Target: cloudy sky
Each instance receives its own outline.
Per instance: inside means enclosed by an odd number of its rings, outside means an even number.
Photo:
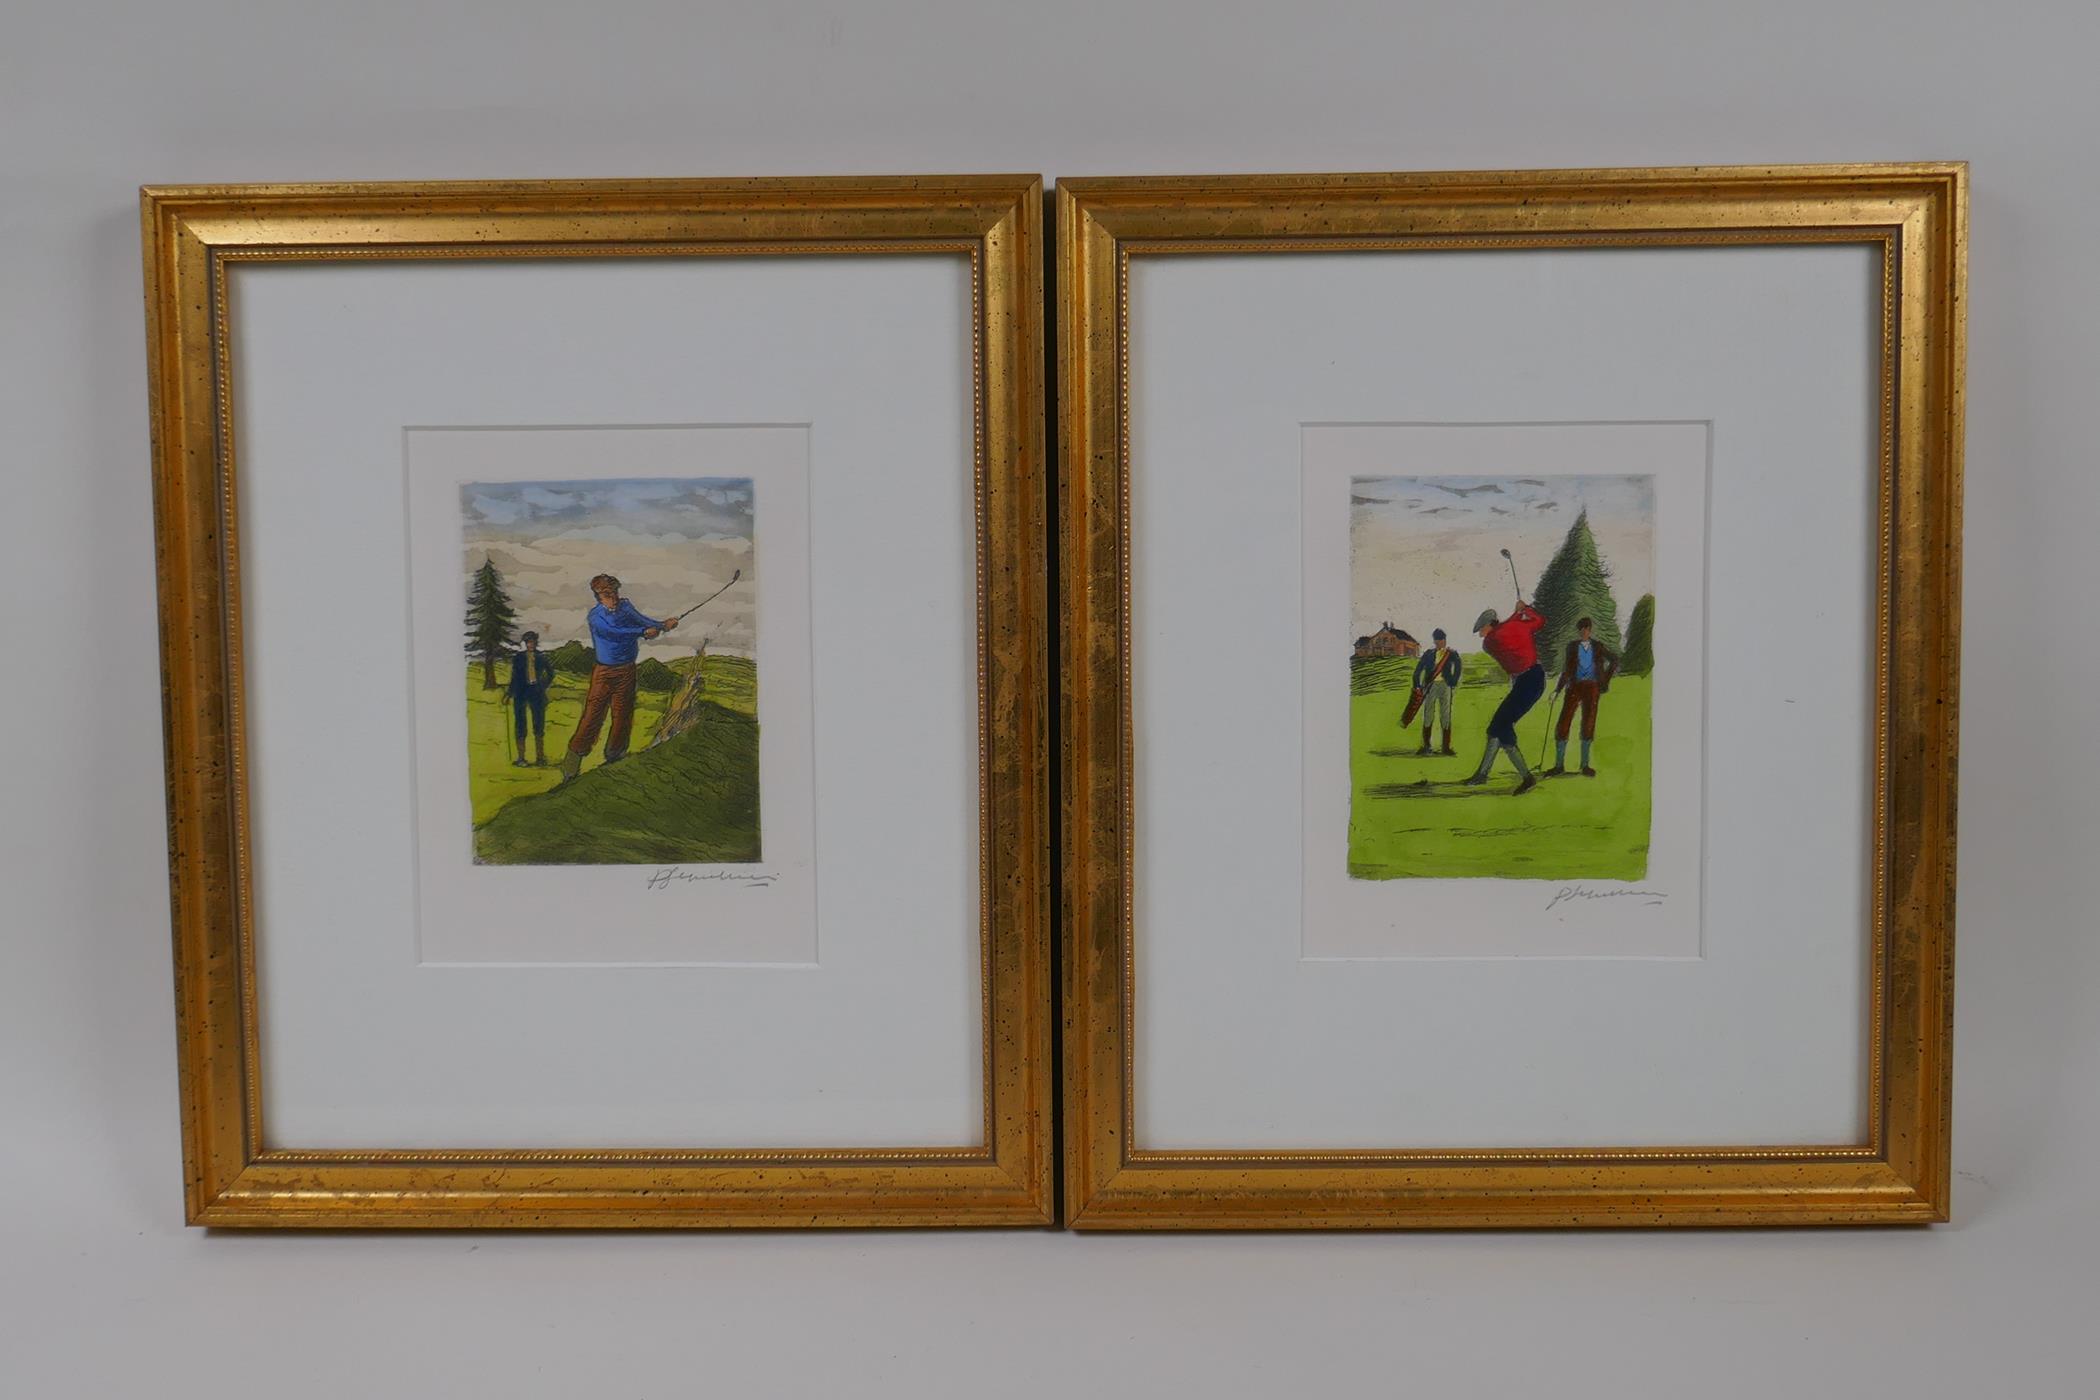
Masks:
[[[643,644],[642,654],[668,660],[690,654],[704,638],[710,651],[754,655],[756,598],[752,481],[748,477],[469,483],[461,488],[465,572],[468,579],[486,558],[495,562],[518,615],[518,631],[537,630],[544,648],[587,638],[586,613],[593,604],[587,581],[601,571],[620,578],[623,593],[647,616],[662,618],[690,608],[742,571],[740,580],[665,636]]]
[[[1580,511],[1585,508],[1611,583],[1622,629],[1637,598],[1653,589],[1654,478],[1646,475],[1552,475],[1544,476],[1355,477],[1351,484],[1351,637],[1372,633],[1388,619],[1427,645],[1434,627],[1442,626],[1461,651],[1478,649],[1469,627],[1481,610],[1492,607],[1506,617],[1515,599],[1508,565],[1498,550],[1510,549],[1527,599]]]

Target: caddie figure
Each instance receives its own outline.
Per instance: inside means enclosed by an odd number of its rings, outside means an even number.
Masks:
[[[538,632],[528,630],[521,635],[522,649],[512,655],[507,693],[513,712],[513,730],[515,738],[513,767],[546,766],[544,732],[547,695],[554,677],[554,668],[550,659],[538,649]],[[528,765],[524,752],[528,718],[535,751],[534,761]]]
[[[1417,753],[1424,756],[1433,754],[1432,740],[1435,724],[1441,723],[1443,734],[1441,755],[1455,756],[1452,726],[1453,698],[1463,673],[1463,663],[1458,653],[1447,645],[1446,631],[1439,627],[1432,631],[1433,648],[1422,653],[1415,669],[1413,687],[1422,717],[1421,745]]]
[[[1592,765],[1592,748],[1601,696],[1608,690],[1619,664],[1619,656],[1593,635],[1593,620],[1585,615],[1577,622],[1577,637],[1568,641],[1555,690],[1556,697],[1565,689],[1567,697],[1555,726],[1556,760],[1548,775],[1561,776],[1567,771],[1565,762],[1572,718],[1579,707],[1581,714],[1580,744],[1581,772],[1586,777],[1598,776]]]

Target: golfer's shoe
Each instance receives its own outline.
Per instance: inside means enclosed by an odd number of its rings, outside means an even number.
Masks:
[[[1522,795],[1533,789],[1539,781],[1537,773],[1532,772],[1525,772],[1518,785],[1514,790],[1513,795]]]
[[[1597,771],[1592,767],[1585,766],[1581,770],[1582,775],[1586,777],[1593,778],[1597,776]]]
[[[1488,778],[1485,773],[1477,772],[1473,775],[1463,780],[1461,785],[1478,787],[1486,785]]]
[[[1567,770],[1564,765],[1557,764],[1553,767],[1543,771],[1546,776],[1562,776],[1566,774]]]
[[[521,768],[530,766],[527,760],[523,756],[513,760],[512,766]]]

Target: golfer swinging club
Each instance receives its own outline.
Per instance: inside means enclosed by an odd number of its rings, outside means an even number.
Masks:
[[[1527,793],[1539,780],[1526,762],[1517,739],[1515,725],[1538,701],[1545,691],[1544,669],[1537,656],[1538,635],[1547,620],[1518,596],[1514,613],[1505,621],[1491,608],[1480,613],[1473,630],[1482,638],[1484,651],[1512,677],[1510,688],[1488,725],[1485,751],[1475,774],[1465,780],[1466,785],[1477,786],[1487,783],[1498,751],[1506,751],[1521,778],[1514,794]]]
[[[627,754],[637,690],[637,659],[640,640],[653,638],[677,625],[678,619],[656,620],[641,614],[630,601],[619,595],[620,580],[603,572],[591,578],[589,587],[596,600],[586,618],[594,649],[594,662],[581,716],[560,767],[562,783],[573,781],[580,773],[582,762],[597,741],[601,724],[610,719],[604,751],[604,764],[618,763]]]

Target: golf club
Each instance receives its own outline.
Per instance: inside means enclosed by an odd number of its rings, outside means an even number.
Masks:
[[[732,575],[731,579],[720,588],[699,603],[676,615],[672,620],[681,621],[686,616],[704,606],[739,580],[742,571],[738,569]]]
[[[1521,587],[1510,550],[1504,548],[1499,551],[1501,555],[1509,564],[1511,569],[1513,586],[1517,596],[1521,601],[1523,591]]]
[[[1544,770],[1544,761],[1554,728],[1553,713],[1554,706],[1561,692],[1557,688],[1548,694],[1546,704],[1542,707],[1545,712],[1545,723],[1542,735],[1542,745],[1537,767]]]

